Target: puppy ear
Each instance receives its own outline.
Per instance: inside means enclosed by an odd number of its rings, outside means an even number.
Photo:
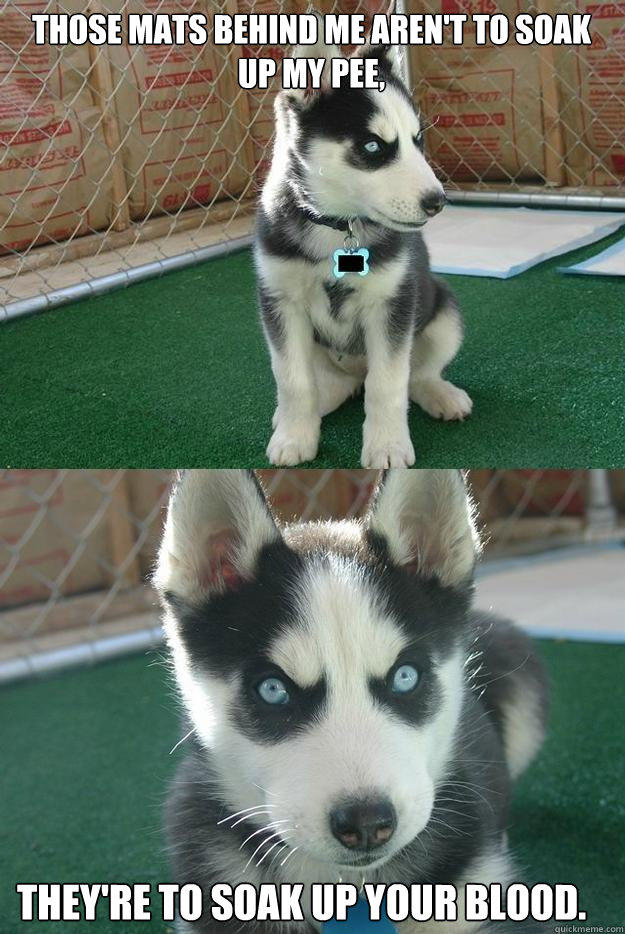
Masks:
[[[474,524],[474,509],[461,472],[455,470],[395,469],[384,472],[376,489],[367,519],[370,532],[385,539],[391,560],[424,577],[435,577],[445,586],[454,586],[471,579],[475,561],[480,550],[479,538]]]
[[[313,45],[299,45],[293,50],[292,57],[297,58],[325,59],[321,77],[320,88],[313,88],[310,83],[306,88],[286,90],[282,92],[287,101],[300,109],[308,106],[312,103],[324,92],[330,90],[330,79],[331,59],[342,56],[340,51],[336,45],[328,45],[323,41],[324,29],[323,18],[318,12],[314,12],[318,26],[318,41]]]
[[[397,47],[390,45],[372,45],[370,41],[374,15],[382,14],[388,16],[395,12],[395,0],[365,0],[361,10],[365,15],[365,29],[366,41],[364,45],[356,46],[350,55],[354,57],[377,59],[382,67],[386,67],[397,79],[403,81],[404,77],[397,52]]]
[[[404,77],[397,52],[397,47],[390,45],[371,45],[368,43],[363,46],[359,46],[352,54],[352,57],[368,58],[378,60],[381,68],[385,68],[399,81],[404,82]]]
[[[281,538],[259,482],[253,472],[238,470],[189,470],[181,473],[170,497],[164,532],[153,582],[163,597],[171,595],[192,603],[234,587],[253,574],[259,552],[266,545]]]

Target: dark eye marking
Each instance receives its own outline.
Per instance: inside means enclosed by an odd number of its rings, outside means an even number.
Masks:
[[[418,724],[424,721],[433,713],[440,698],[440,686],[430,660],[425,657],[418,657],[407,654],[400,657],[384,677],[373,679],[368,683],[372,695],[378,703],[406,722],[413,724]]]
[[[232,704],[231,715],[238,726],[246,735],[258,742],[265,743],[279,742],[306,728],[318,717],[325,703],[327,690],[323,678],[312,686],[303,688],[294,683],[284,672],[266,659],[259,658],[249,662],[241,672],[241,687],[238,695]]]
[[[394,159],[398,152],[399,145],[398,138],[388,143],[375,134],[370,133],[359,138],[354,142],[351,159],[352,164],[364,169],[373,170],[386,165]]]

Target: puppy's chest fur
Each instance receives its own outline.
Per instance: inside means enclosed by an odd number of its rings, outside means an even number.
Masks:
[[[260,248],[257,255],[258,267],[262,284],[275,302],[279,314],[302,313],[308,315],[312,323],[316,341],[341,353],[365,354],[365,334],[377,325],[385,324],[405,282],[409,266],[409,250],[405,248],[381,261],[376,260],[375,245],[370,249],[370,267],[367,275],[349,274],[337,279],[333,272],[333,252],[343,246],[344,234],[331,230],[320,230],[306,244],[306,259],[278,257],[270,254]],[[412,313],[409,307],[404,313]]]

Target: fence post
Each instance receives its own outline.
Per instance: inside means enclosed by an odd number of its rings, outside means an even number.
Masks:
[[[586,514],[586,536],[591,538],[614,529],[616,525],[616,511],[612,502],[608,471],[604,469],[590,469],[588,473],[588,484]]]

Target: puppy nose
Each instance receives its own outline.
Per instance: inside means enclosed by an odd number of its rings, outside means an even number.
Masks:
[[[344,846],[349,849],[375,849],[389,841],[393,835],[396,825],[396,815],[393,805],[386,799],[347,802],[333,809],[330,815],[330,824],[333,835]]]
[[[443,192],[431,191],[424,195],[421,200],[421,206],[426,215],[431,217],[439,213],[447,202],[447,200]]]

